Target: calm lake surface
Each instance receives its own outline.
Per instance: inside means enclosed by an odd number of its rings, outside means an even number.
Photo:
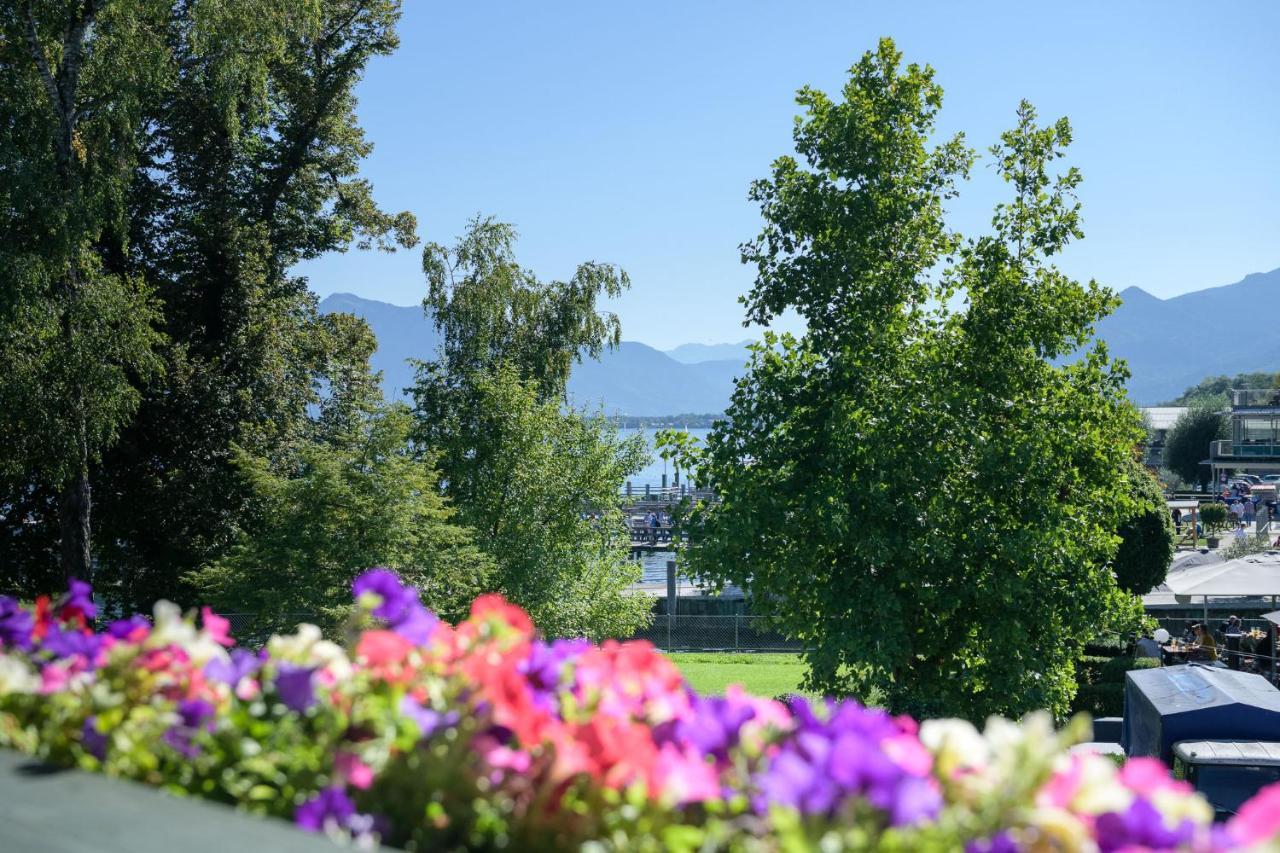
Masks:
[[[658,457],[653,450],[654,429],[620,429],[619,433],[624,436],[639,434],[644,437],[653,457],[649,465],[631,478],[633,488],[638,487],[642,488],[647,483],[655,487],[661,484],[663,473],[667,474],[669,484],[673,482],[673,469],[670,463]],[[700,440],[704,441],[710,430],[709,428],[688,428],[687,432]]]

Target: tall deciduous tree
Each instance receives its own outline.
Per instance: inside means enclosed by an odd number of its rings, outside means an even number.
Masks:
[[[103,466],[102,549],[111,591],[137,606],[161,596],[180,599],[189,593],[179,579],[231,548],[240,529],[256,523],[252,489],[235,464],[233,445],[260,459],[281,459],[315,431],[308,414],[340,377],[366,370],[354,325],[320,317],[304,280],[289,272],[296,262],[354,246],[388,249],[416,244],[412,215],[380,211],[358,167],[371,148],[356,119],[354,89],[371,60],[395,51],[400,4],[395,0],[326,0],[305,4],[276,0],[224,0],[218,3],[178,4],[166,37],[175,65],[173,82],[163,93],[148,128],[146,162],[135,173],[130,198],[134,250],[123,260],[155,283],[171,345],[165,349],[166,381],[146,385],[139,413]]]
[[[92,467],[118,436],[139,405],[138,383],[148,381],[159,369],[155,307],[143,277],[113,268],[109,260],[128,249],[126,192],[138,162],[149,91],[163,86],[171,67],[161,38],[166,7],[152,0],[30,0],[5,4],[0,11],[0,243],[0,422],[3,436],[0,472],[25,494],[50,488],[58,493],[56,513],[62,573],[87,578],[91,567]]]
[[[1229,433],[1228,418],[1216,407],[1194,406],[1180,415],[1166,436],[1164,456],[1164,466],[1186,481],[1204,485],[1209,482],[1211,471],[1209,466],[1202,464],[1210,455],[1212,441],[1227,438]]]
[[[620,338],[617,318],[596,308],[599,297],[617,295],[628,285],[624,272],[605,264],[583,263],[569,281],[542,282],[514,258],[514,229],[490,219],[476,219],[452,250],[432,243],[423,251],[429,291],[424,303],[442,334],[436,360],[420,364],[414,389],[417,441],[439,464],[445,488],[464,522],[475,530],[478,544],[498,562],[494,586],[528,609],[547,634],[625,634],[645,619],[649,603],[622,592],[637,577],[625,559],[628,547],[619,508],[619,486],[643,464],[644,449],[636,440],[622,441],[606,422],[566,407],[565,387],[572,365],[584,356],[597,356]]]
[[[1124,372],[1096,345],[1070,365],[1055,363],[1088,341],[1094,322],[1116,304],[1105,288],[1076,284],[1046,262],[1079,233],[1075,169],[1055,175],[1052,165],[1071,138],[1066,120],[1042,127],[1028,104],[992,152],[996,171],[1013,188],[1012,200],[997,207],[992,235],[962,243],[944,225],[944,205],[973,159],[960,137],[932,143],[942,95],[930,69],[903,64],[888,40],[853,66],[840,103],[813,89],[802,90],[795,140],[800,159],[784,156],[752,190],[766,221],[760,237],[743,247],[743,258],[757,268],[757,283],[745,300],[748,320],[764,324],[791,308],[808,324],[803,338],[767,336],[734,392],[726,418],[709,436],[698,474],[723,500],[693,515],[693,566],[707,576],[740,585],[775,610],[782,627],[805,644],[809,687],[842,694],[882,690],[893,710],[978,717],[1042,708],[1064,711],[1074,689],[1073,662],[1085,640],[1111,617],[1132,611],[1107,566],[1116,546],[1119,517],[1129,505],[1125,459],[1141,436],[1138,416],[1123,394]]]

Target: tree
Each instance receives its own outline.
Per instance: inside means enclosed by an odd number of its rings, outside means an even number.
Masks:
[[[1209,457],[1212,441],[1228,437],[1228,419],[1220,410],[1204,407],[1193,407],[1178,417],[1166,436],[1164,459],[1165,466],[1186,481],[1206,485],[1211,477],[1208,465],[1201,464]]]
[[[1120,542],[1112,562],[1117,584],[1122,590],[1137,595],[1145,595],[1164,581],[1175,552],[1175,530],[1159,483],[1135,457],[1130,463],[1127,470],[1132,497],[1130,514],[1123,521],[1118,530]]]
[[[231,609],[256,613],[255,627],[264,632],[282,629],[305,617],[331,631],[350,610],[352,580],[371,566],[387,566],[421,591],[423,603],[450,620],[464,617],[473,597],[486,589],[493,562],[473,545],[471,532],[453,522],[453,512],[439,493],[436,475],[410,452],[408,440],[412,419],[405,406],[379,406],[354,419],[329,440],[305,443],[284,471],[277,461],[240,452],[236,460],[262,510],[252,528],[243,532],[230,552],[197,574],[193,581],[207,601]]]
[[[627,284],[625,273],[606,264],[585,263],[568,282],[544,282],[518,264],[514,255],[515,230],[490,219],[475,219],[455,248],[427,245],[423,256],[430,292],[424,301],[442,335],[438,359],[419,364],[415,388],[416,441],[440,466],[446,492],[457,508],[460,520],[475,530],[478,544],[498,562],[494,587],[528,610],[547,635],[625,636],[647,618],[648,602],[623,592],[639,575],[626,559],[629,545],[621,517],[619,494],[622,482],[644,464],[644,447],[638,439],[623,441],[604,419],[567,407],[565,384],[574,361],[596,355],[620,339],[617,317],[596,311],[600,295],[616,296]]]
[[[992,150],[996,172],[1013,187],[1013,199],[996,207],[993,234],[963,243],[943,224],[944,205],[973,159],[959,137],[930,145],[942,96],[930,69],[907,65],[887,39],[853,66],[840,103],[808,88],[797,98],[806,111],[793,132],[800,160],[783,156],[751,191],[766,220],[761,236],[743,247],[743,260],[756,266],[757,282],[745,299],[748,321],[764,324],[791,308],[808,324],[804,337],[767,335],[698,459],[698,480],[716,490],[721,503],[698,508],[690,522],[692,568],[715,581],[736,583],[771,607],[781,628],[804,644],[808,687],[836,694],[882,692],[891,710],[972,718],[1043,708],[1065,713],[1074,688],[1073,663],[1097,626],[1135,605],[1117,589],[1108,565],[1118,541],[1114,533],[1129,504],[1126,458],[1141,436],[1138,415],[1124,396],[1124,373],[1097,343],[1069,365],[1056,362],[1089,341],[1094,323],[1117,304],[1113,294],[1093,283],[1081,287],[1046,262],[1078,234],[1077,171],[1051,171],[1071,135],[1066,120],[1040,127],[1029,104],[1019,107],[1017,124]]]
[[[1239,373],[1233,377],[1224,375],[1211,376],[1190,387],[1182,395],[1162,405],[1221,409],[1231,406],[1230,391],[1234,389],[1270,389],[1280,385],[1280,374],[1270,371]]]
[[[480,436],[471,442],[487,449],[488,464],[467,469],[463,479],[450,482],[450,494],[456,493],[460,519],[474,530],[478,545],[498,562],[493,587],[526,609],[547,636],[586,636],[596,639],[629,635],[647,620],[652,604],[647,597],[628,594],[627,588],[641,579],[640,565],[628,559],[630,542],[619,503],[620,484],[645,465],[646,449],[637,435],[624,440],[603,416],[593,417],[540,398],[534,381],[520,379],[513,368],[504,366],[475,377],[470,404]]]
[[[95,499],[93,533],[101,563],[99,590],[128,607],[148,607],[156,597],[183,599],[191,594],[180,578],[226,552],[254,513],[251,491],[235,465],[234,445],[258,457],[279,459],[315,430],[309,417],[339,374],[368,367],[346,356],[351,330],[319,316],[305,281],[289,272],[296,262],[353,245],[389,249],[417,244],[411,214],[381,212],[358,168],[371,147],[356,121],[354,90],[370,60],[396,49],[397,0],[326,0],[305,4],[276,0],[220,0],[214,4],[163,0],[32,3],[53,31],[57,15],[98,14],[86,33],[78,139],[91,148],[86,167],[109,228],[91,242],[101,279],[138,292],[131,302],[118,295],[113,308],[84,298],[77,360],[38,349],[112,405],[111,409],[62,390],[59,377],[5,386],[63,406],[18,431],[45,448],[48,434],[73,441],[74,411],[90,412],[86,430],[103,452],[90,452]],[[28,498],[48,491],[49,474],[32,479],[28,448],[12,444],[20,473],[6,478],[0,506],[27,511],[5,512],[6,542],[43,540],[58,521],[46,502]],[[44,128],[35,77],[15,63],[14,128]],[[31,237],[54,230],[33,226],[5,241],[56,267],[56,252]],[[31,209],[42,216],[58,208],[33,178]],[[159,360],[125,359],[145,331],[165,335],[145,341]],[[38,348],[50,337],[29,323],[10,339]],[[3,52],[22,47],[20,16],[8,20]],[[26,582],[46,575],[28,562],[5,567]],[[21,164],[45,162],[30,152],[42,137],[12,157]],[[114,139],[110,157],[92,158],[95,143]],[[10,552],[25,561],[41,559],[42,549],[24,548]],[[41,413],[39,407],[3,405],[4,412]],[[98,408],[110,415],[108,430],[95,426]],[[6,273],[31,267],[5,262]]]
[[[112,268],[108,259],[128,249],[124,201],[132,173],[138,162],[147,92],[162,81],[169,70],[163,43],[154,34],[163,27],[164,8],[150,0],[91,0],[56,2],[7,3],[0,15],[0,169],[6,176],[0,196],[0,427],[4,436],[0,472],[21,491],[52,489],[58,493],[56,512],[47,507],[58,526],[62,574],[87,578],[91,568],[92,492],[90,470],[128,422],[140,402],[136,383],[150,379],[159,369],[155,306],[144,278]],[[11,513],[20,500],[3,502]]]

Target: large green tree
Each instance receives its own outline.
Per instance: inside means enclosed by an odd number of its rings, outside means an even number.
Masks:
[[[215,0],[193,3],[165,0],[36,3],[31,7],[52,33],[61,18],[94,11],[83,80],[94,82],[78,115],[119,130],[121,142],[106,161],[117,171],[109,194],[111,231],[93,244],[102,273],[118,283],[145,282],[147,301],[113,309],[86,303],[89,363],[65,372],[90,378],[95,392],[118,402],[93,475],[98,483],[94,524],[105,590],[134,606],[147,606],[156,596],[183,597],[182,576],[223,553],[253,514],[252,492],[234,464],[233,445],[261,458],[279,458],[316,429],[309,416],[338,376],[368,368],[349,355],[352,326],[317,316],[315,300],[291,269],[297,262],[353,245],[388,249],[415,244],[413,216],[381,212],[357,169],[370,148],[356,120],[354,89],[370,60],[395,50],[398,0],[325,0],[304,4],[275,0]],[[36,560],[58,523],[46,498],[48,476],[34,477],[28,450],[17,447],[22,470],[4,478],[6,517],[9,534],[0,546],[24,561],[24,577],[41,576]],[[168,341],[155,348],[165,371],[127,369],[109,383],[98,378],[120,361],[100,339],[127,341],[128,330],[161,331]],[[11,243],[42,259],[57,256],[24,233]],[[5,101],[35,111],[39,88],[28,86]],[[129,38],[130,51],[104,51],[116,29]],[[46,395],[77,411],[93,411],[70,394]],[[23,426],[20,434],[43,440],[37,423]],[[35,347],[40,335],[24,332],[15,339]],[[15,36],[2,47],[13,52],[23,42]],[[20,34],[21,20],[14,19],[6,33]],[[53,433],[70,441],[75,431],[64,428]],[[117,331],[109,323],[128,320],[134,325]],[[57,209],[35,200],[36,213]]]
[[[1212,441],[1227,438],[1229,433],[1229,420],[1218,407],[1194,406],[1179,416],[1165,438],[1164,465],[1187,482],[1198,483],[1203,486],[1208,484],[1211,474],[1210,466],[1201,463],[1209,458]]]
[[[1116,546],[1115,530],[1130,501],[1123,467],[1141,434],[1137,413],[1124,397],[1124,372],[1095,344],[1069,365],[1057,361],[1088,342],[1094,323],[1117,303],[1109,291],[1069,280],[1046,261],[1080,233],[1073,192],[1080,175],[1052,168],[1071,135],[1066,120],[1042,127],[1027,103],[1019,108],[1017,125],[991,150],[994,169],[1013,189],[1010,200],[997,206],[990,235],[963,243],[944,226],[944,205],[973,159],[960,138],[938,138],[935,121],[943,96],[928,67],[904,65],[888,40],[853,66],[841,102],[808,88],[798,98],[805,111],[793,132],[799,157],[783,156],[751,191],[766,220],[761,236],[743,247],[743,259],[756,267],[758,281],[745,300],[748,320],[764,324],[793,309],[808,325],[803,338],[767,336],[734,392],[726,418],[709,436],[697,476],[722,498],[691,519],[693,568],[768,602],[783,629],[804,643],[810,688],[861,695],[878,689],[894,711],[980,717],[1043,708],[1064,712],[1074,688],[1073,663],[1090,634],[1133,603],[1117,590],[1108,564]]]
[[[473,544],[470,532],[452,522],[453,513],[439,492],[435,473],[410,452],[408,438],[413,418],[402,405],[378,406],[346,418],[326,440],[304,443],[287,463],[241,452],[236,461],[262,511],[228,552],[193,578],[204,599],[226,610],[255,613],[255,629],[263,634],[284,628],[304,617],[332,631],[350,610],[352,579],[371,566],[388,566],[419,589],[425,604],[451,620],[463,618],[474,596],[485,590],[494,563]]]
[[[439,464],[446,492],[457,508],[460,520],[475,530],[478,544],[498,562],[493,586],[529,610],[542,631],[554,636],[626,634],[646,619],[648,601],[624,593],[637,578],[637,569],[626,561],[628,543],[619,506],[620,485],[645,462],[639,440],[622,440],[605,420],[568,407],[565,386],[574,362],[597,355],[620,338],[617,318],[596,308],[600,297],[617,295],[628,285],[625,273],[610,265],[586,262],[569,281],[542,281],[516,261],[513,228],[489,219],[476,219],[456,246],[427,245],[423,255],[430,293],[423,302],[442,335],[437,359],[420,364],[414,394],[418,444]]]
[[[138,164],[150,92],[164,85],[172,68],[161,37],[166,8],[153,0],[29,0],[0,7],[0,237],[0,475],[17,498],[4,501],[6,517],[38,506],[47,510],[57,533],[63,575],[89,577],[91,563],[92,467],[125,427],[139,404],[138,384],[152,378],[160,368],[155,306],[145,278],[113,266],[111,259],[128,250],[127,192]],[[23,503],[34,493],[55,493],[57,502]],[[17,585],[48,572],[30,571],[9,579]],[[15,523],[31,523],[24,514]]]

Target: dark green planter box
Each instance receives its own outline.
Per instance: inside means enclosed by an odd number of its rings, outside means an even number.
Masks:
[[[0,749],[0,851],[7,853],[206,853],[270,851],[281,853],[333,853],[342,849],[323,836],[305,833],[282,821],[255,817],[221,804],[175,797],[139,784],[75,770],[53,768],[16,753]]]

